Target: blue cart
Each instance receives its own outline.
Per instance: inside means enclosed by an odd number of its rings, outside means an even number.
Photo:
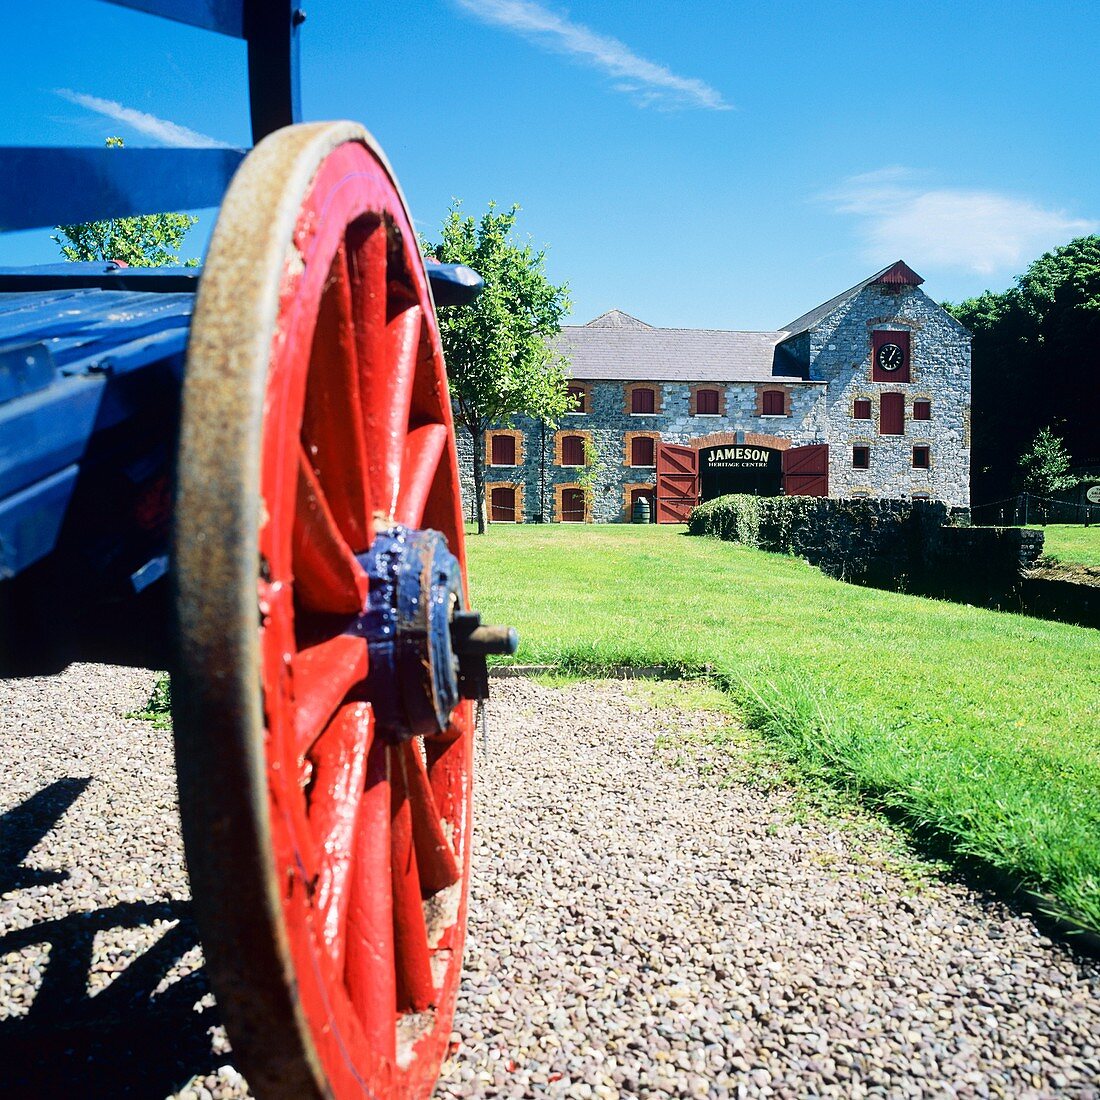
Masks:
[[[487,695],[485,654],[514,650],[514,632],[482,626],[468,606],[454,431],[434,307],[471,301],[481,282],[469,269],[424,264],[395,176],[373,138],[358,124],[299,122],[296,54],[305,16],[287,0],[113,0],[122,5],[246,40],[254,149],[5,148],[0,228],[10,230],[219,205],[218,221],[203,268],[141,269],[104,261],[0,270],[0,666],[8,676],[50,671],[77,657],[171,668],[174,732],[186,853],[207,965],[241,1066],[259,1097],[428,1096],[447,1047],[461,965],[469,871],[475,701]]]

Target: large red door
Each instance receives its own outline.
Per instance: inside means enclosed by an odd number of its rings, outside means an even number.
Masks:
[[[784,495],[828,496],[828,444],[791,448],[783,452],[782,463]]]
[[[698,503],[698,452],[693,448],[671,444],[660,443],[657,448],[657,523],[686,523],[692,510]]]

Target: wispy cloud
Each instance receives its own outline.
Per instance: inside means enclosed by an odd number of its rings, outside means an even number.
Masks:
[[[224,148],[227,144],[201,133],[113,101],[67,89],[55,89],[56,94],[65,100],[125,125],[165,145],[183,147]]]
[[[924,263],[966,270],[983,275],[1015,272],[1020,266],[1042,252],[1072,237],[1097,230],[1097,222],[1069,216],[1066,212],[1044,208],[1029,200],[991,191],[922,186],[917,172],[897,166],[851,177],[823,198],[839,212],[861,218],[866,258],[874,263],[904,257],[916,264]]]
[[[615,90],[632,95],[639,104],[667,109],[696,108],[715,110],[730,110],[721,93],[701,80],[677,75],[664,66],[641,57],[620,40],[594,31],[530,0],[452,0],[459,8],[483,22],[506,28],[547,49],[562,53],[602,70],[616,79]]]

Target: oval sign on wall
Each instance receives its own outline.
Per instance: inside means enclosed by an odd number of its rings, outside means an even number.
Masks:
[[[1086,492],[1086,499],[1091,503],[1100,504],[1100,484],[1090,486]]]

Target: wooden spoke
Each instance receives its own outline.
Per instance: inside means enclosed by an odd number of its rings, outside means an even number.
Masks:
[[[345,541],[356,554],[364,551],[370,542],[370,509],[364,425],[361,410],[359,373],[349,271],[345,245],[339,245],[322,298],[313,343],[302,429],[303,445],[312,467],[316,470],[332,514]]]
[[[293,555],[295,592],[300,601],[311,609],[330,612],[355,614],[363,607],[369,584],[366,576],[337,527],[323,491],[307,455],[302,450],[300,454],[297,505],[293,533]]]
[[[450,886],[459,880],[460,875],[450,843],[444,832],[442,821],[436,806],[424,760],[417,745],[411,742],[400,747],[404,757],[404,771],[411,815],[417,866],[422,890],[426,896]]]
[[[311,754],[313,770],[309,800],[309,819],[319,857],[315,890],[315,903],[320,919],[322,937],[337,972],[342,974],[344,966],[346,917],[350,898],[350,878],[361,801],[365,785],[366,765],[372,732],[372,712],[367,703],[352,703],[341,708],[322,742],[318,743]]]
[[[360,802],[358,834],[354,855],[346,933],[345,983],[362,1028],[372,1047],[391,1059],[395,1056],[395,1008],[397,1001],[394,946],[394,904],[389,884],[391,856],[390,754],[384,742],[376,739],[369,748],[365,789]]]
[[[365,680],[368,667],[366,641],[359,636],[342,634],[297,652],[292,662],[292,676],[295,699],[295,739],[297,756],[304,756],[326,727],[331,717],[353,688]]]
[[[428,424],[410,431],[406,439],[395,518],[397,522],[413,528],[421,527],[427,501],[439,467],[440,460],[447,443],[447,427],[442,424]]]
[[[393,891],[394,945],[397,976],[397,1003],[399,1008],[416,1012],[425,1010],[435,1004],[436,996],[432,977],[426,924],[414,842],[411,806],[407,793],[406,770],[407,754],[394,749],[391,776],[392,820],[391,829],[391,864]]]

